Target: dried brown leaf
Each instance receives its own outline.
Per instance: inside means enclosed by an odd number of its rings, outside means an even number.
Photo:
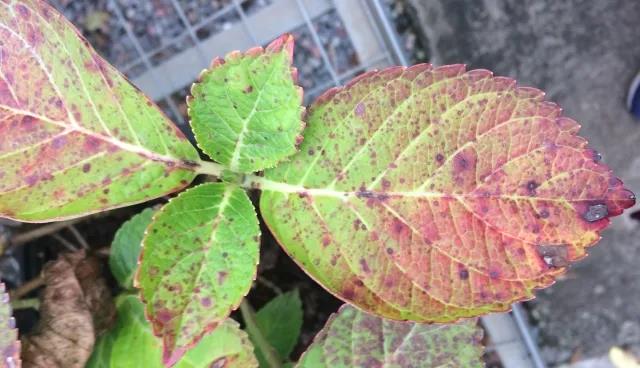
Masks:
[[[98,334],[108,328],[115,316],[115,311],[109,290],[101,274],[101,265],[95,257],[87,257],[84,251],[62,255],[58,260],[49,263],[44,267],[45,288],[42,296],[41,319],[35,333],[23,339],[23,358],[24,367],[61,368],[82,368],[90,357]]]

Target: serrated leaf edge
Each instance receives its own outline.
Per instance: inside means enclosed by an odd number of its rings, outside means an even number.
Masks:
[[[243,53],[237,49],[226,54],[224,58],[220,57],[214,58],[208,68],[201,71],[196,81],[191,85],[189,94],[186,98],[187,108],[187,115],[189,118],[189,125],[194,133],[196,140],[196,144],[201,151],[207,153],[200,141],[192,124],[192,111],[191,107],[193,99],[194,89],[197,85],[201,84],[206,75],[214,72],[215,68],[225,64],[227,60],[231,60],[242,57],[251,57],[256,58],[264,54],[273,54],[286,51],[291,66],[293,63],[294,38],[291,34],[285,33],[273,41],[265,48],[259,46],[251,48]],[[292,66],[290,68],[293,83],[299,95],[300,114],[299,129],[295,144],[295,151],[291,154],[276,160],[271,164],[266,165],[261,171],[275,167],[279,164],[288,160],[299,151],[299,147],[303,140],[303,131],[306,126],[305,117],[308,109],[304,106],[304,90],[298,83],[298,71],[296,67]],[[246,174],[251,172],[245,172],[226,166],[224,167],[232,172]]]
[[[138,297],[145,306],[144,311],[145,318],[149,321],[153,335],[163,340],[162,348],[163,350],[163,363],[168,367],[175,365],[186,352],[196,346],[204,336],[212,332],[219,326],[221,322],[228,318],[232,312],[238,309],[242,301],[249,293],[257,277],[257,273],[260,260],[258,257],[252,278],[248,288],[243,293],[243,297],[239,299],[237,303],[232,305],[224,317],[203,327],[202,333],[196,336],[191,343],[186,346],[173,350],[171,356],[167,357],[167,352],[161,331],[156,330],[156,324],[153,323],[154,320],[148,311],[147,304],[142,292],[138,292]],[[133,287],[142,291],[139,279],[141,271],[141,266],[144,256],[144,245],[149,234],[149,230],[156,222],[159,216],[165,211],[168,204],[189,192],[191,189],[208,184],[212,184],[212,182],[206,182],[190,188],[181,192],[176,196],[171,198],[159,209],[154,214],[151,221],[145,230],[141,246],[141,250],[133,283]],[[216,182],[216,184],[222,184],[235,188],[231,190],[242,189],[236,185],[224,182]],[[258,227],[258,247],[261,244],[262,234],[260,227]],[[258,218],[255,206],[250,200],[254,214]],[[242,190],[246,196],[246,191]],[[174,358],[172,359],[164,359],[166,358]]]

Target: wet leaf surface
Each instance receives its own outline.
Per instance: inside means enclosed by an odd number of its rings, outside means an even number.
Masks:
[[[175,363],[208,332],[212,330],[233,311],[248,292],[255,277],[258,260],[260,231],[256,214],[252,204],[243,189],[232,185],[220,183],[206,183],[181,193],[156,213],[143,241],[143,251],[137,278],[146,306],[147,315],[151,322],[155,333],[163,338],[164,360],[167,364]]]
[[[182,188],[192,181],[198,154],[183,135],[153,103],[96,53],[65,18],[42,0],[0,2],[0,136],[12,138],[0,141],[0,216],[25,221],[43,221],[73,217],[147,200]]]
[[[15,327],[15,321],[12,316],[12,309],[10,304],[9,295],[6,293],[4,284],[0,283],[0,368],[17,368],[21,366],[19,355],[20,353],[20,344],[18,340],[18,331]]]
[[[144,306],[136,296],[121,296],[118,300],[118,320],[113,329],[106,334],[99,340],[86,368],[163,368],[161,341],[154,336],[149,323],[144,317]],[[241,330],[235,321],[228,319],[221,322],[218,328],[208,334],[175,365],[176,368],[208,368],[212,367],[229,368],[250,368],[259,366],[253,354],[253,348],[246,334]]]
[[[117,232],[112,243],[109,258],[109,264],[111,272],[117,280],[121,287],[125,289],[133,289],[133,279],[138,266],[138,261],[141,250],[141,245],[147,226],[151,223],[154,212],[153,208],[148,208],[134,216],[120,227]]]
[[[58,260],[48,263],[44,269],[45,287],[40,308],[41,318],[34,334],[22,338],[23,346],[22,358],[26,367],[65,368],[84,367],[93,350],[96,337],[108,329],[115,318],[115,311],[110,291],[101,275],[100,263],[96,258],[86,257],[84,251],[62,255]]]
[[[303,368],[317,368],[330,367],[334,368],[361,367],[470,367],[485,367],[482,359],[483,349],[481,344],[482,332],[475,319],[444,325],[433,325],[386,320],[363,312],[345,303],[337,313],[332,316],[304,354],[296,367]]]
[[[398,67],[364,74],[343,88],[329,90],[310,107],[301,151],[280,166],[266,171],[260,208],[266,222],[285,250],[316,280],[341,299],[387,318],[445,322],[505,309],[515,301],[532,298],[534,289],[548,286],[572,262],[586,256],[586,248],[597,242],[610,219],[635,203],[635,198],[587,146],[587,141],[577,135],[579,124],[561,114],[561,109],[536,89],[517,86],[511,78],[495,77],[487,70],[466,71],[462,65],[451,65],[433,69],[430,65],[417,65],[407,69]]]
[[[293,36],[286,34],[273,41],[265,50],[260,47],[251,49],[243,54],[237,51],[229,53],[224,59],[218,58],[214,60],[210,69],[203,72],[191,91],[192,96],[188,100],[191,123],[199,146],[212,158],[234,171],[248,173],[271,167],[294,153],[304,125],[300,119],[305,109],[301,106],[303,90],[297,86],[297,71],[292,66],[294,42]]]

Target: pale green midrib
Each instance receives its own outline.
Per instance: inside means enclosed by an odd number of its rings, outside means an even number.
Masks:
[[[357,191],[345,191],[322,188],[309,188],[299,185],[295,185],[283,182],[275,181],[256,175],[246,175],[244,181],[241,186],[248,189],[255,189],[286,194],[305,194],[311,197],[330,197],[339,199],[345,202],[353,198],[367,200],[369,197]],[[577,202],[594,200],[603,198],[582,198],[573,200],[565,198],[537,197],[503,194],[498,195],[492,194],[487,195],[470,193],[448,193],[433,191],[370,191],[371,198],[400,198],[404,197],[411,198],[447,199],[466,198],[484,198],[493,199],[516,200],[542,201],[563,203],[568,202]]]
[[[14,108],[0,103],[0,108],[17,115],[29,116],[47,123],[59,126],[66,129],[58,135],[70,134],[75,132],[95,138],[117,147],[125,151],[139,155],[153,161],[168,163],[172,163],[182,168],[192,171],[196,170],[197,161],[190,165],[188,159],[164,155],[150,150],[143,146],[139,146],[110,137],[102,135],[78,125],[69,125],[64,122],[56,120],[28,111]],[[29,147],[23,147],[19,150],[29,149]],[[32,145],[36,146],[39,142]]]
[[[242,120],[242,128],[238,135],[236,143],[230,162],[229,166],[231,170],[235,171],[239,170],[240,151],[244,146],[244,138],[248,130],[249,125],[251,120],[256,112],[266,86],[270,81],[274,74],[277,68],[277,63],[274,63],[271,72],[261,87],[257,97],[253,105],[250,114],[246,118]],[[237,116],[237,110],[234,109]]]
[[[75,119],[75,117],[66,110],[67,115],[71,123],[71,127],[63,122],[57,121],[44,116],[27,111],[10,107],[5,105],[0,105],[0,108],[3,108],[10,112],[17,114],[28,116],[60,126],[71,132],[76,131],[88,135],[106,142],[130,152],[136,153],[155,161],[166,162],[171,162],[188,169],[193,170],[193,167],[185,164],[183,159],[176,158],[156,153],[140,146],[135,145],[115,139],[113,136],[108,137],[89,130],[81,126]],[[63,98],[62,94],[50,73],[47,69],[43,60],[33,48],[22,36],[2,23],[0,23],[0,27],[6,30],[15,37],[18,38],[23,45],[29,52],[47,77],[48,81],[54,89],[59,98]],[[2,4],[13,14],[12,4]],[[78,76],[84,88],[84,84],[80,75]],[[97,116],[102,123],[102,119],[96,111]],[[164,146],[166,147],[164,140],[162,140]],[[39,17],[39,12],[35,12]],[[137,140],[137,135],[133,135]],[[76,69],[78,68],[72,63]],[[157,133],[157,128],[154,126]]]

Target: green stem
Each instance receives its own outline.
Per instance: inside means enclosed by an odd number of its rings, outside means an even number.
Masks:
[[[28,299],[11,300],[11,305],[13,310],[26,309],[34,309],[38,310],[40,307],[40,302],[39,298],[32,298]]]
[[[245,298],[240,305],[240,310],[248,333],[253,337],[253,341],[257,347],[262,353],[269,367],[274,368],[282,368],[282,362],[274,348],[271,346],[262,333],[256,323],[254,310]]]

